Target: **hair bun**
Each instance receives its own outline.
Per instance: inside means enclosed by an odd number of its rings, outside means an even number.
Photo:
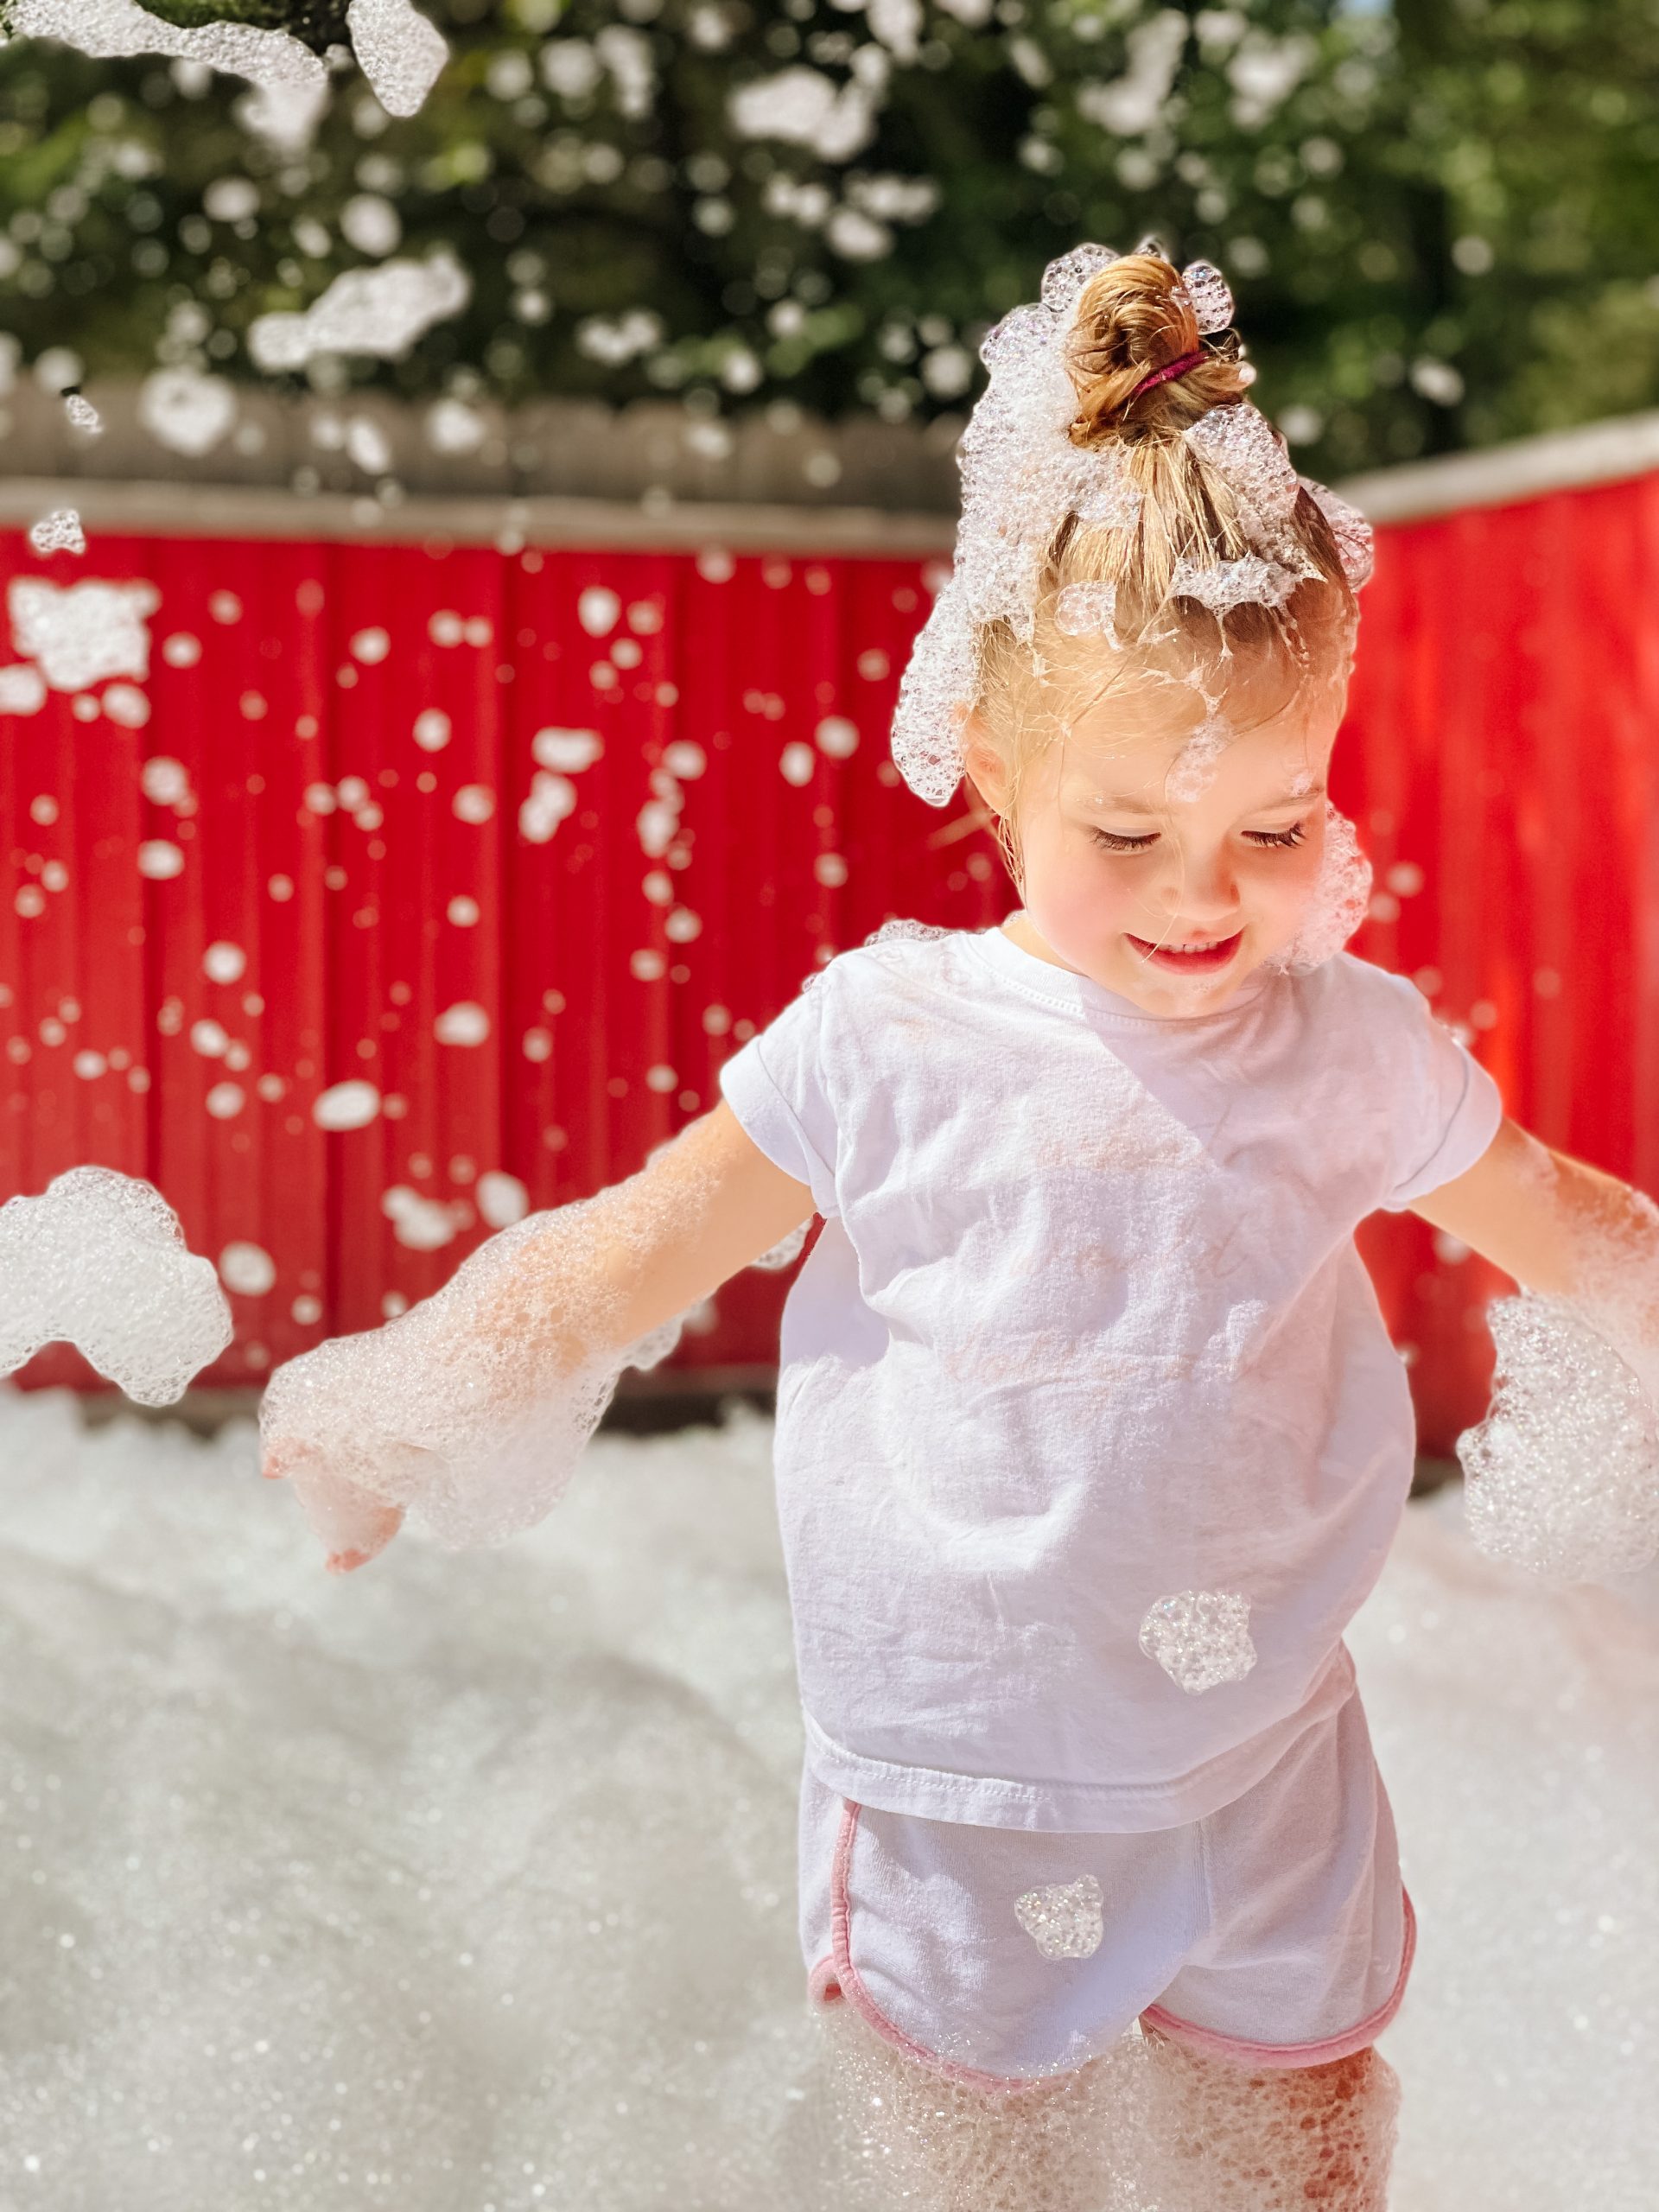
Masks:
[[[1074,319],[1064,346],[1064,361],[1077,397],[1077,413],[1070,429],[1073,442],[1087,445],[1131,429],[1179,435],[1211,406],[1237,397],[1243,388],[1234,348],[1217,348],[1185,374],[1136,396],[1144,378],[1200,349],[1202,335],[1199,309],[1176,266],[1156,252],[1141,251],[1120,257],[1089,278],[1078,295]]]

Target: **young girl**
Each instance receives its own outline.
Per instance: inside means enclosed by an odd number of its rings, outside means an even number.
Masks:
[[[290,1476],[340,1572],[364,1563],[413,1510],[442,1542],[498,1540],[548,1510],[624,1365],[671,1341],[673,1318],[817,1213],[824,1224],[785,1310],[777,1421],[778,1488],[806,1735],[800,1819],[801,1931],[811,1999],[855,2028],[864,2107],[909,2145],[906,2190],[945,2204],[1093,2207],[1107,2201],[1083,2091],[1138,2020],[1154,2076],[1137,2203],[1383,2206],[1395,2082],[1372,2045],[1405,1993],[1414,1928],[1343,1630],[1375,1583],[1410,1486],[1413,1406],[1352,1234],[1374,1209],[1413,1210],[1542,1292],[1584,1292],[1613,1237],[1653,1240],[1643,1199],[1506,1122],[1494,1084],[1405,982],[1340,950],[1363,912],[1370,873],[1325,793],[1370,550],[1361,519],[1297,474],[1253,405],[1225,283],[1211,267],[1083,247],[986,344],[993,379],[964,439],[959,557],[906,674],[893,751],[912,787],[943,804],[966,771],[997,825],[1023,906],[982,933],[902,926],[836,958],[721,1071],[722,1101],[625,1185],[503,1231],[407,1318],[290,1363],[267,1394],[267,1473]]]

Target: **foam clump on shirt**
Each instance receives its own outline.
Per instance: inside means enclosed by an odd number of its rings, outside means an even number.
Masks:
[[[1256,1662],[1257,1655],[1249,1630],[1250,1599],[1240,1594],[1219,1591],[1192,1590],[1161,1598],[1149,1609],[1140,1630],[1140,1645],[1185,1692],[1196,1695],[1246,1676]]]
[[[16,1196],[0,1208],[0,1376],[13,1372],[48,1343],[65,1340],[75,1345],[93,1368],[143,1405],[175,1403],[194,1376],[223,1351],[233,1333],[230,1313],[211,1261],[188,1251],[177,1215],[152,1185],[111,1170],[87,1165],[62,1173],[39,1197]]]

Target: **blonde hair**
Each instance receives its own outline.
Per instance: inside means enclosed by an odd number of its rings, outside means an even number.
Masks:
[[[976,631],[976,716],[1003,768],[1007,795],[995,831],[1016,885],[1022,875],[1014,818],[1022,773],[1040,748],[1065,729],[1079,695],[1102,696],[1184,654],[1218,690],[1276,669],[1292,687],[1311,682],[1346,684],[1358,612],[1330,523],[1306,487],[1297,498],[1287,535],[1307,570],[1274,605],[1248,597],[1219,611],[1176,588],[1184,572],[1243,560],[1255,550],[1238,496],[1226,478],[1184,435],[1213,409],[1241,402],[1251,380],[1234,333],[1206,346],[1179,271],[1158,254],[1122,256],[1090,278],[1080,293],[1063,356],[1077,401],[1068,434],[1074,445],[1116,455],[1133,518],[1094,525],[1069,512],[1047,548],[1029,640],[1002,619]],[[1061,595],[1075,586],[1110,586],[1117,644],[1105,649],[1064,631],[1058,618]],[[1202,358],[1181,373],[1142,391],[1147,376],[1198,352]]]

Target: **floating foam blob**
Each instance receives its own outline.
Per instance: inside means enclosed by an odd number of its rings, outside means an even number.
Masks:
[[[38,577],[15,577],[8,586],[8,604],[16,649],[35,662],[52,690],[77,692],[117,675],[145,679],[149,674],[149,618],[159,605],[159,591],[149,582],[114,583],[90,579],[62,588]]]
[[[92,404],[79,393],[68,393],[64,399],[65,414],[73,428],[88,437],[101,435],[104,429],[102,419]]]
[[[227,380],[207,375],[188,365],[160,370],[146,378],[139,389],[137,418],[151,436],[170,450],[192,458],[203,456],[219,444],[234,425],[238,410],[235,390]]]
[[[850,160],[868,145],[874,131],[876,108],[864,86],[855,79],[840,84],[814,68],[800,64],[734,89],[728,100],[728,118],[737,137],[794,143],[807,148],[823,162],[839,164]]]
[[[380,1094],[376,1086],[364,1079],[351,1078],[327,1088],[316,1097],[311,1109],[313,1120],[319,1128],[333,1131],[352,1131],[369,1125],[380,1112]]]
[[[1491,1304],[1486,1313],[1497,1354],[1493,1399],[1485,1420],[1458,1439],[1457,1452],[1466,1475],[1465,1507],[1470,1534],[1484,1551],[1539,1574],[1566,1581],[1598,1580],[1643,1568],[1659,1554],[1659,1422],[1644,1382],[1574,1301],[1524,1292]]]
[[[226,1287],[241,1295],[255,1297],[265,1295],[276,1283],[276,1267],[269,1252],[252,1241],[238,1240],[227,1243],[219,1255],[219,1273]]]
[[[175,1403],[194,1375],[225,1350],[233,1330],[212,1262],[188,1251],[177,1217],[154,1186],[107,1169],[86,1166],[60,1175],[40,1197],[15,1197],[0,1210],[0,1376],[16,1370],[48,1342],[73,1343],[92,1366],[142,1404]]]
[[[1045,1958],[1082,1958],[1094,1955],[1103,1938],[1103,1895],[1097,1878],[1090,1873],[1071,1884],[1046,1885],[1024,1894],[1015,1901],[1015,1915]]]
[[[55,39],[97,59],[154,54],[198,63],[214,70],[242,76],[256,85],[326,86],[327,73],[321,60],[287,32],[222,22],[185,30],[153,15],[132,0],[10,0],[7,18],[13,35]]]
[[[32,525],[29,533],[31,544],[37,552],[44,554],[62,550],[77,556],[86,553],[86,542],[79,513],[72,508],[53,512]]]
[[[304,313],[272,313],[256,318],[247,332],[250,352],[257,366],[269,372],[302,370],[318,354],[367,355],[383,359],[399,359],[432,325],[462,311],[471,296],[471,280],[453,254],[442,250],[423,261],[404,258],[342,273]]]
[[[346,25],[356,57],[383,107],[393,117],[406,118],[418,112],[448,60],[448,47],[432,22],[409,0],[352,0],[346,12]]]
[[[454,1241],[459,1225],[449,1207],[405,1185],[391,1185],[382,1195],[381,1211],[392,1224],[395,1239],[407,1249],[429,1251],[443,1249]]]
[[[1139,1639],[1141,1649],[1159,1663],[1181,1689],[1194,1695],[1245,1677],[1255,1666],[1257,1656],[1249,1631],[1250,1599],[1237,1593],[1202,1590],[1184,1592],[1157,1599],[1142,1621]]]
[[[0,668],[0,713],[24,716],[36,713],[44,706],[48,695],[48,686],[40,671],[31,664],[24,662]]]

